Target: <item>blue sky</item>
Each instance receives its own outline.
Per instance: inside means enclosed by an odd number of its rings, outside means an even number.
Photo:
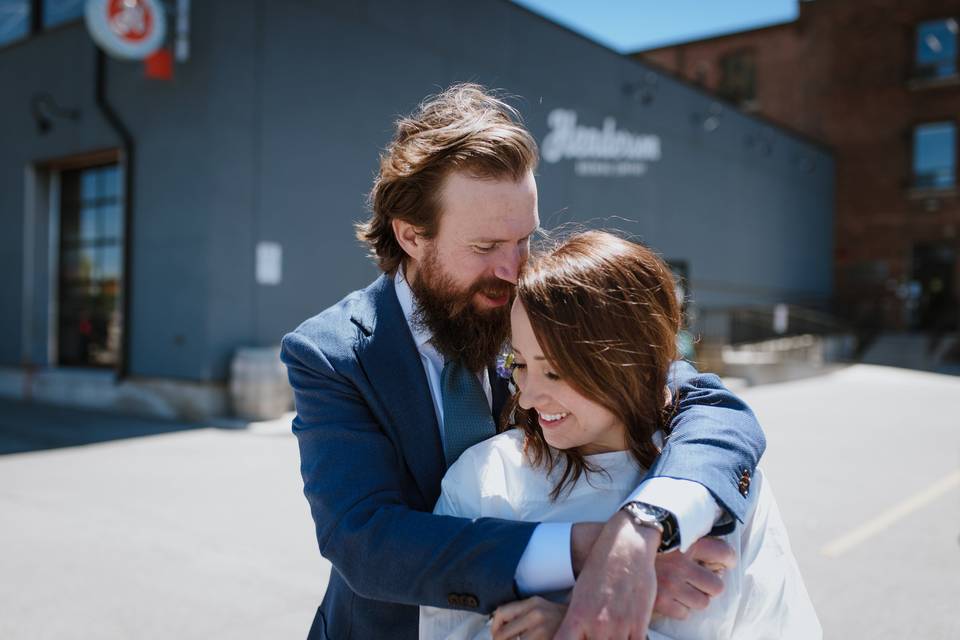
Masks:
[[[528,8],[619,52],[628,52],[790,21],[797,17],[797,0],[512,0],[517,4]]]

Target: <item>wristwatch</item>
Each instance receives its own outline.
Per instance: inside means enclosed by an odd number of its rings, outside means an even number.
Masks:
[[[655,528],[661,533],[661,540],[657,551],[660,553],[672,550],[678,546],[680,541],[679,530],[675,516],[668,510],[646,503],[638,501],[626,503],[622,508],[630,517],[636,526]]]

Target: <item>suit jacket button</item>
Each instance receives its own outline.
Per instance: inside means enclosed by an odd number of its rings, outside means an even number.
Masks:
[[[475,596],[471,595],[466,595],[463,599],[463,605],[470,608],[478,608],[479,604],[478,600]]]
[[[449,605],[454,606],[460,606],[461,603],[459,594],[448,594],[447,601]]]

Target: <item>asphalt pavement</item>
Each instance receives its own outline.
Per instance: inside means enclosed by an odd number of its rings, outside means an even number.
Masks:
[[[811,379],[752,388],[741,393],[759,416],[769,440],[763,464],[790,534],[792,546],[828,639],[887,639],[960,640],[960,377],[859,364]]]
[[[260,639],[304,638],[329,576],[329,564],[320,557],[300,479],[297,446],[286,419],[242,429],[209,428],[3,402],[0,406],[0,450],[90,440],[77,434],[94,432],[99,443],[0,455],[0,638],[5,640],[84,639]],[[31,428],[42,437],[29,438]]]
[[[0,639],[303,638],[328,580],[330,565],[319,556],[299,475],[297,446],[286,418],[241,429],[170,423],[0,401]],[[828,638],[957,640],[960,628],[960,377],[859,365],[804,380],[739,390],[759,415],[768,436],[768,451],[762,463],[790,532],[793,548]]]

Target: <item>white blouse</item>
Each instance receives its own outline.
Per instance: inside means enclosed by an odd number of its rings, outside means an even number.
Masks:
[[[737,565],[724,573],[725,590],[703,611],[693,611],[685,621],[658,618],[650,625],[650,640],[693,640],[714,639],[759,640],[819,640],[823,633],[802,579],[769,484],[758,469],[752,481],[747,520],[723,539],[735,550]],[[554,503],[549,496],[564,465],[548,476],[542,467],[534,467],[522,452],[523,433],[515,428],[469,448],[447,472],[442,483],[442,493],[433,513],[473,518],[488,517],[525,521],[548,522],[606,521],[638,485],[645,473],[629,452],[611,452],[587,456],[588,461],[606,472],[583,475],[568,494],[566,490]],[[420,640],[477,640],[490,638],[489,616],[467,611],[420,607]],[[563,600],[569,593],[553,594],[552,599]]]

